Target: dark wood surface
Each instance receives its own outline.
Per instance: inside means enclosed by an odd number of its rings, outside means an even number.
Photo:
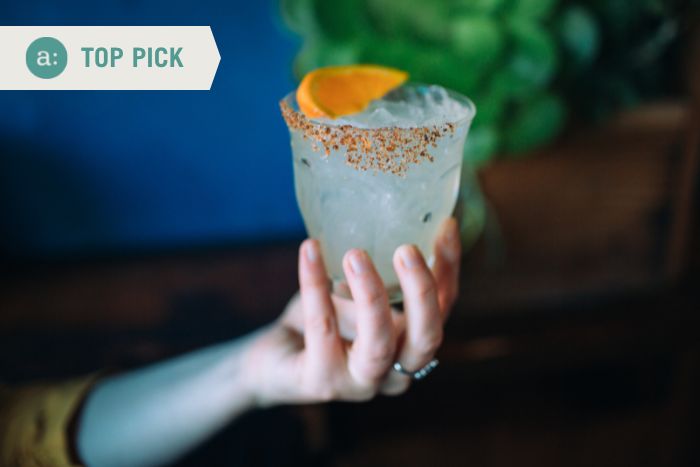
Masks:
[[[698,170],[698,122],[689,106],[676,102],[650,105],[622,115],[600,127],[573,130],[556,145],[522,160],[500,162],[481,171],[481,181],[491,212],[485,233],[475,251],[467,258],[463,291],[466,305],[475,308],[509,307],[557,301],[586,296],[611,294],[660,286],[673,282],[683,272],[693,214],[692,201]]]

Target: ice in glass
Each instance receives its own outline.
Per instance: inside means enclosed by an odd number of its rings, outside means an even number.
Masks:
[[[375,100],[362,112],[333,119],[323,118],[308,119],[299,109],[293,92],[281,101],[282,112],[290,131],[296,195],[309,236],[319,240],[326,266],[336,293],[347,295],[342,266],[343,255],[351,248],[365,249],[373,260],[386,286],[392,301],[401,301],[401,295],[397,277],[392,265],[393,253],[398,246],[408,243],[416,245],[431,264],[434,244],[441,223],[451,215],[458,195],[464,143],[475,112],[474,105],[465,97],[441,87],[416,84],[405,84],[382,98]]]

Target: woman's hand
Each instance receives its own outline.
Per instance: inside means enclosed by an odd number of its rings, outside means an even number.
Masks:
[[[389,307],[386,290],[368,255],[359,249],[347,252],[343,260],[343,268],[354,300],[348,300],[331,295],[328,281],[318,243],[314,240],[307,240],[301,245],[299,257],[300,291],[291,301],[281,318],[253,340],[247,352],[246,369],[250,390],[259,406],[287,403],[305,403],[335,400],[367,400],[379,393],[391,395],[403,393],[411,383],[410,377],[391,370],[397,360],[408,371],[416,371],[430,362],[442,341],[444,322],[457,295],[460,248],[458,227],[454,219],[449,219],[443,226],[435,246],[435,263],[431,272],[417,247],[403,244],[394,254],[393,263],[399,278],[404,298],[404,314]]]
[[[430,362],[442,339],[442,327],[457,293],[460,249],[458,230],[454,220],[449,220],[443,227],[435,248],[435,264],[431,272],[415,246],[401,246],[394,254],[394,264],[403,290],[405,314],[390,309],[384,286],[366,253],[355,249],[346,254],[343,266],[354,301],[332,297],[317,242],[309,239],[302,244],[299,258],[300,293],[292,300],[278,321],[253,334],[166,360],[147,367],[101,379],[87,395],[79,417],[76,448],[86,465],[123,466],[169,464],[210,436],[233,419],[251,408],[286,403],[306,403],[332,400],[366,400],[378,393],[399,394],[408,388],[411,378],[390,369],[396,360],[409,370],[418,370]]]

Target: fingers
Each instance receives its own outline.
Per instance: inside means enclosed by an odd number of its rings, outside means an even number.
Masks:
[[[450,218],[443,223],[443,225],[436,241],[434,253],[435,257],[435,263],[433,267],[433,272],[437,286],[438,301],[440,308],[443,323],[446,321],[453,304],[457,297],[459,286],[459,272],[461,252],[461,248],[458,224],[454,218]]]
[[[305,363],[312,379],[322,382],[324,378],[335,370],[338,356],[342,355],[343,347],[339,335],[333,306],[330,295],[329,285],[318,242],[312,238],[303,242],[300,248],[299,265],[300,294],[303,308],[305,355]]]
[[[349,370],[354,379],[361,385],[374,386],[386,373],[393,362],[396,340],[396,335],[385,286],[366,252],[355,249],[346,254],[343,261],[343,268],[351,291],[356,311],[356,323],[357,334],[349,355]]]
[[[395,251],[394,264],[404,295],[404,311],[401,327],[406,330],[402,334],[401,352],[396,356],[398,333],[397,321],[389,306],[386,289],[369,256],[363,250],[351,250],[343,258],[343,267],[353,300],[346,305],[353,305],[355,334],[352,346],[348,352],[340,335],[340,329],[318,243],[308,239],[300,249],[299,272],[304,323],[305,358],[306,374],[311,377],[309,381],[314,387],[310,394],[321,394],[316,399],[323,400],[338,397],[348,400],[364,400],[373,396],[378,389],[385,394],[400,394],[410,386],[410,377],[389,370],[397,359],[408,371],[417,371],[431,361],[442,340],[443,315],[455,300],[457,294],[460,247],[456,222],[450,219],[443,226],[436,243],[434,272],[431,272],[419,250],[415,246],[405,245]],[[351,380],[344,383],[338,368],[344,368]],[[333,392],[325,395],[324,388]]]
[[[438,302],[437,287],[433,275],[427,266],[419,250],[414,245],[403,245],[397,249],[394,255],[394,267],[398,275],[404,295],[404,308],[406,316],[406,330],[405,339],[398,360],[408,371],[416,371],[430,362],[442,341],[443,333],[443,325]]]

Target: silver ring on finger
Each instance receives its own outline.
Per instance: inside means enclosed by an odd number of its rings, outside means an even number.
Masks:
[[[398,372],[405,375],[409,376],[415,380],[420,380],[426,377],[430,373],[437,367],[439,363],[439,359],[433,359],[427,364],[423,367],[416,371],[409,371],[404,368],[401,363],[397,361],[393,365],[393,369]]]

